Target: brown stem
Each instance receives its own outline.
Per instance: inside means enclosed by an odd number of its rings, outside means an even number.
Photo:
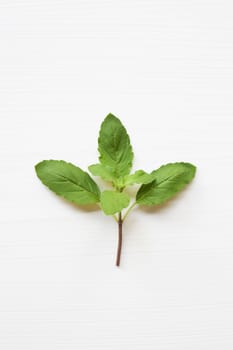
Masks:
[[[121,212],[119,213],[118,228],[118,244],[117,253],[116,262],[116,266],[120,266],[121,251],[122,245],[122,228],[123,222]]]

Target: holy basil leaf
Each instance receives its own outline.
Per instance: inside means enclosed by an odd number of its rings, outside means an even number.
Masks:
[[[111,168],[108,167],[101,164],[93,164],[88,167],[89,171],[93,174],[92,175],[101,177],[103,180],[110,181],[114,181],[116,179],[113,173]]]
[[[97,185],[88,174],[79,168],[72,164],[61,160],[44,160],[36,165],[35,167],[37,175],[44,185],[45,185],[52,191],[68,200],[80,205],[92,204],[98,202],[100,198],[100,191]]]
[[[125,208],[129,205],[130,201],[130,197],[126,194],[122,192],[109,191],[105,191],[101,193],[100,201],[102,210],[103,210],[106,215],[112,215],[119,212],[124,208]]]
[[[127,133],[125,128],[119,119],[110,113],[104,120],[101,126],[98,141],[98,148],[100,156],[99,159],[100,163],[111,168],[115,177],[118,178],[125,175],[129,174],[132,167],[133,155],[132,147],[130,143],[130,139]]]
[[[153,172],[154,176],[154,181],[148,184],[142,185],[139,190],[136,196],[136,202],[141,205],[159,205],[165,202],[174,196],[178,192],[184,188],[193,178],[195,175],[196,167],[189,163],[182,163],[172,163],[162,166],[158,169]]]
[[[135,184],[145,184],[149,183],[153,181],[155,177],[154,172],[153,172],[149,174],[142,170],[139,170],[132,174],[125,177],[125,186],[127,186]]]

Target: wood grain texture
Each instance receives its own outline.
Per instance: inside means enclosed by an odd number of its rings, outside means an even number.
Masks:
[[[0,0],[0,124],[0,173],[1,185],[0,208],[0,348],[4,350],[102,350],[106,349],[149,350],[233,350],[233,219],[232,215],[233,129],[233,43],[233,3],[229,0],[82,1],[40,0]],[[49,192],[37,179],[33,167],[41,159],[64,159],[75,163],[85,169],[97,160],[97,136],[101,121],[110,112],[116,114],[124,123],[130,135],[135,154],[135,167],[150,171],[164,163],[176,161],[190,161],[198,166],[197,178],[184,192],[160,209],[134,209],[124,226],[121,268],[114,267],[117,244],[117,224],[97,210],[88,211],[75,208]]]

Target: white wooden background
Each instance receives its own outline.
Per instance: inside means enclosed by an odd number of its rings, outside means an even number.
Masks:
[[[0,349],[5,350],[108,350],[233,350],[233,216],[232,212],[233,180],[233,2],[229,0],[127,0],[123,1],[91,0],[0,0],[0,208]],[[174,161],[190,161],[198,166],[197,178],[181,195],[159,210],[133,210],[125,225],[122,264],[119,270],[114,265],[116,248],[117,228],[115,222],[98,211],[85,211],[68,204],[49,192],[37,179],[34,172],[34,165],[42,159],[65,159],[85,168],[97,160],[97,139],[100,123],[109,112],[116,114],[128,129],[135,152],[135,167],[151,171],[163,163]]]

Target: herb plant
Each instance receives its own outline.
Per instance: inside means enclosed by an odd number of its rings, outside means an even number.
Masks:
[[[125,220],[129,213],[136,205],[151,206],[155,206],[160,205],[169,200],[180,191],[192,180],[195,175],[196,167],[189,163],[183,162],[171,163],[164,165],[150,173],[140,170],[130,174],[132,167],[134,154],[130,143],[130,139],[125,128],[119,119],[110,113],[103,121],[100,129],[98,141],[99,163],[88,166],[89,171],[92,175],[101,177],[105,181],[110,182],[112,186],[112,190],[105,190],[101,192],[99,187],[89,174],[73,164],[60,160],[45,160],[37,164],[35,168],[37,175],[43,184],[58,195],[63,197],[67,200],[75,203],[79,205],[85,205],[98,203],[103,212],[107,215],[112,215],[118,224],[118,244],[116,260],[116,266],[120,265],[121,250],[122,244],[122,227]],[[125,189],[135,184],[140,185],[133,202]]]

